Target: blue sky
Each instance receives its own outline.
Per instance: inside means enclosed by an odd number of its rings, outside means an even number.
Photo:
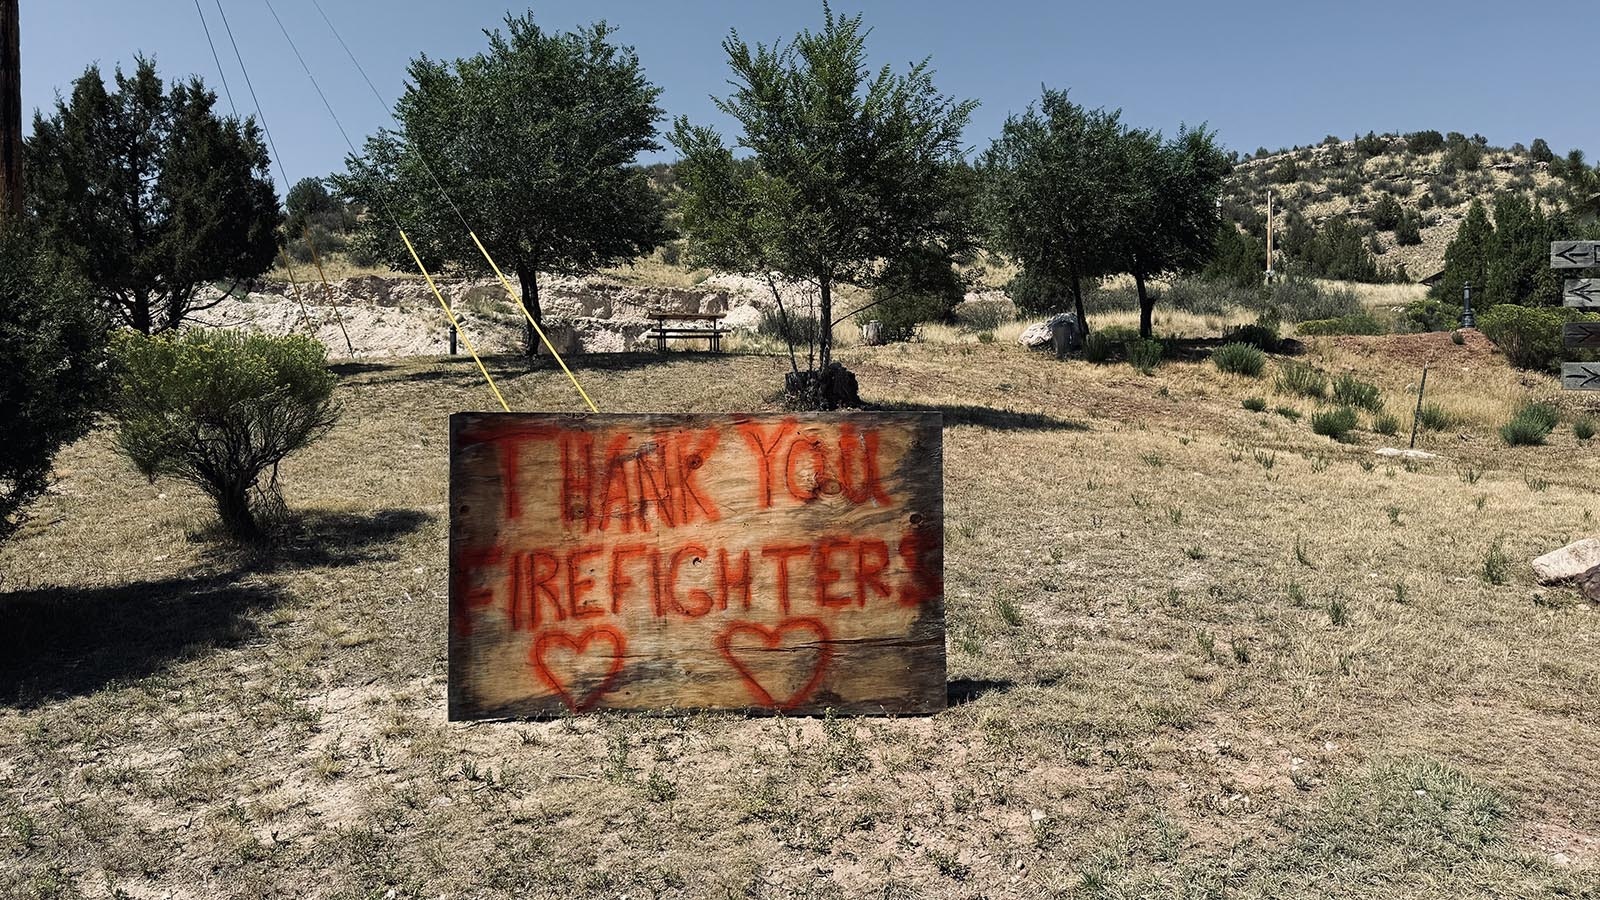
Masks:
[[[1592,50],[1571,50],[1532,7],[1475,2],[1202,2],[1161,0],[1095,2],[855,0],[834,8],[865,13],[873,62],[901,66],[931,54],[941,91],[981,102],[966,136],[974,149],[986,146],[1008,114],[1022,109],[1046,86],[1070,89],[1075,99],[1090,106],[1121,107],[1128,122],[1172,131],[1181,122],[1209,122],[1226,145],[1242,151],[1316,142],[1327,134],[1431,128],[1481,133],[1500,146],[1544,136],[1555,149],[1600,149],[1600,121],[1588,103]],[[669,115],[725,126],[707,97],[728,92],[722,40],[732,26],[750,40],[778,40],[820,22],[820,2],[550,0],[530,4],[540,24],[562,30],[603,18],[621,28],[619,39],[636,47],[649,77],[665,89],[660,102]],[[24,0],[21,19],[24,109],[49,105],[91,61],[109,70],[140,52],[154,56],[164,78],[199,73],[220,94],[222,88],[193,0]],[[400,93],[407,60],[420,52],[447,59],[482,49],[484,28],[497,26],[508,8],[503,0],[320,0],[386,98]],[[290,179],[342,169],[346,147],[261,0],[222,0]],[[308,0],[272,0],[355,141],[389,121]],[[241,114],[252,110],[245,84],[217,19],[216,0],[201,0]]]

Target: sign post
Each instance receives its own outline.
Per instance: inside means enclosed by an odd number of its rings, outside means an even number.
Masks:
[[[732,709],[792,713],[906,714],[937,711],[946,704],[942,553],[942,435],[938,414],[867,412],[838,414],[574,415],[462,413],[451,416],[449,718],[550,717],[596,709],[640,710]]]
[[[1591,268],[1600,265],[1600,241],[1554,241],[1551,245],[1551,268],[1559,270]],[[1600,309],[1600,278],[1574,278],[1565,280],[1563,286],[1563,305],[1570,308],[1587,309]],[[1600,363],[1583,363],[1567,362],[1562,365],[1562,389],[1590,391],[1600,390]],[[1600,322],[1581,321],[1565,323],[1562,330],[1563,346],[1570,349],[1600,348]]]

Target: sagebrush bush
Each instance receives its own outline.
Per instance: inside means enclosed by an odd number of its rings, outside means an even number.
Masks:
[[[1373,430],[1377,433],[1387,436],[1393,436],[1398,433],[1400,425],[1398,417],[1386,412],[1376,412],[1373,417]]]
[[[1425,430],[1434,431],[1443,431],[1451,427],[1455,421],[1454,417],[1437,403],[1424,403],[1416,410],[1415,417],[1419,426]]]
[[[762,310],[760,319],[756,328],[758,334],[796,345],[808,345],[816,343],[821,331],[819,320],[810,314],[798,314],[794,309],[785,307],[784,311],[775,307]]]
[[[1328,380],[1325,373],[1307,364],[1287,361],[1281,365],[1275,384],[1276,389],[1280,392],[1321,400],[1327,392]]]
[[[1150,375],[1161,364],[1164,353],[1164,346],[1160,341],[1150,340],[1134,340],[1126,343],[1125,347],[1128,360],[1131,366],[1141,374]]]
[[[1314,433],[1342,442],[1348,439],[1349,432],[1355,429],[1358,420],[1356,411],[1348,407],[1339,406],[1314,413],[1311,418],[1311,426]]]
[[[1332,383],[1332,395],[1334,402],[1344,406],[1348,406],[1376,413],[1382,409],[1381,391],[1376,385],[1365,381],[1348,372],[1339,375]]]
[[[1369,312],[1364,311],[1336,318],[1301,321],[1296,327],[1299,333],[1306,336],[1361,335],[1378,335],[1387,334],[1388,328]]]
[[[88,291],[67,266],[22,232],[0,227],[0,361],[0,479],[0,540],[19,526],[25,507],[45,491],[55,454],[62,446],[86,434],[92,425],[97,405],[105,398],[109,385],[105,365],[109,319],[88,300]]]
[[[1575,437],[1581,441],[1586,441],[1592,438],[1596,432],[1596,427],[1594,419],[1584,414],[1573,421],[1573,429]]]
[[[1103,331],[1095,331],[1084,337],[1082,352],[1085,360],[1092,363],[1103,363],[1109,360],[1114,348],[1117,344],[1112,338]]]
[[[1510,304],[1501,304],[1492,307],[1478,318],[1478,329],[1503,352],[1510,363],[1519,368],[1543,371],[1558,370],[1566,355],[1561,338],[1564,323],[1587,317],[1576,309],[1527,307]]]
[[[1559,422],[1559,413],[1554,407],[1547,404],[1530,403],[1521,408],[1514,417],[1500,429],[1500,435],[1508,446],[1524,446],[1541,445]]]
[[[955,319],[962,329],[974,332],[992,332],[1014,318],[1014,307],[1011,303],[1000,300],[974,300],[959,304],[955,309]]]
[[[193,330],[180,335],[147,337],[134,333],[120,334],[114,348],[121,378],[114,405],[119,447],[147,477],[169,476],[190,482],[215,500],[224,529],[234,538],[249,539],[259,536],[258,508],[280,505],[275,475],[278,462],[330,430],[338,414],[330,396],[336,379],[327,368],[325,347],[301,335],[279,336],[218,330]],[[261,476],[271,470],[275,476],[263,484]]]
[[[1241,406],[1248,411],[1257,412],[1264,412],[1267,407],[1267,402],[1264,398],[1257,396],[1252,396],[1241,401]]]
[[[1232,342],[1217,348],[1211,355],[1211,359],[1220,371],[1243,375],[1250,377],[1259,377],[1263,372],[1266,361],[1266,354],[1258,347],[1242,342]]]

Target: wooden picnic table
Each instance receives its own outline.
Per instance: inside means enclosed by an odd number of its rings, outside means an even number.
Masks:
[[[721,336],[727,332],[719,324],[726,317],[725,313],[680,312],[655,311],[647,313],[646,317],[656,321],[655,328],[647,334],[655,339],[657,352],[666,352],[668,338],[687,339],[707,339],[711,352],[720,352]],[[680,324],[710,322],[709,328],[703,325]]]

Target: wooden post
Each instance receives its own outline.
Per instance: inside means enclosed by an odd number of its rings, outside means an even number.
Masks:
[[[20,220],[23,214],[22,159],[22,110],[20,64],[19,0],[0,0],[0,208],[10,220]]]
[[[1420,415],[1426,383],[1428,369],[1425,365],[1422,374],[1421,382],[1419,386],[1418,398],[1414,412],[1413,423],[1410,440],[1410,447],[1414,449],[1417,432],[1418,420]]]
[[[1266,257],[1266,281],[1270,284],[1273,278],[1274,220],[1272,198],[1270,189],[1267,193]]]

